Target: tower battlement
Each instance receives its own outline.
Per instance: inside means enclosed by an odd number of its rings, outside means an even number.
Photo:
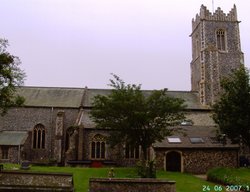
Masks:
[[[195,18],[192,19],[192,29],[194,30],[200,22],[202,20],[219,21],[225,21],[238,22],[237,16],[237,12],[236,5],[230,10],[228,14],[224,13],[219,6],[215,11],[214,13],[210,12],[207,8],[206,6],[202,5],[201,4],[200,13],[201,14],[197,14]]]
[[[192,21],[192,31],[191,35],[192,41],[192,52],[191,71],[192,75],[191,79],[192,85],[192,91],[198,91],[200,96],[200,102],[205,105],[213,104],[220,96],[221,90],[220,81],[226,76],[230,75],[232,70],[238,68],[244,59],[240,44],[239,23],[237,16],[236,5],[226,14],[219,7],[215,12],[211,12],[202,4],[200,11]]]

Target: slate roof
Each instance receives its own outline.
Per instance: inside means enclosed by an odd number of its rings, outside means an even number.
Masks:
[[[66,108],[70,107],[77,108],[79,107],[84,93],[84,89],[82,88],[61,88],[41,87],[19,87],[17,93],[25,98],[25,106],[40,107],[61,107]]]
[[[217,128],[213,126],[182,126],[174,128],[175,132],[170,136],[168,136],[173,138],[177,137],[180,138],[181,142],[179,143],[170,143],[167,138],[167,137],[161,142],[157,142],[152,146],[155,148],[206,148],[239,148],[239,145],[235,144],[232,144],[230,140],[227,140],[226,144],[223,145],[221,142],[215,142],[214,138],[216,137],[216,130]],[[190,139],[191,138],[202,138],[204,142],[202,143],[192,143]]]
[[[51,87],[28,87],[24,86],[19,88],[17,93],[25,98],[25,106],[36,107],[52,107],[73,108],[77,108],[81,106],[90,107],[94,97],[97,95],[107,95],[111,93],[111,89],[99,89],[77,88]],[[184,99],[188,109],[204,110],[208,109],[208,108],[200,104],[198,94],[197,92],[185,91],[167,91],[167,95]],[[149,95],[153,90],[143,90],[145,95]]]
[[[0,145],[16,146],[23,145],[25,142],[28,136],[28,132],[22,131],[1,131],[0,134]]]

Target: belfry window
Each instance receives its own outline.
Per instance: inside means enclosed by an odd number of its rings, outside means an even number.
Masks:
[[[226,38],[225,31],[221,29],[220,29],[216,31],[216,41],[218,50],[222,51],[226,51]]]
[[[106,141],[105,137],[99,134],[98,134],[94,136],[91,143],[91,158],[94,159],[105,159],[106,149],[106,144],[105,139]]]
[[[36,149],[45,149],[45,128],[42,124],[38,124],[34,127],[33,132],[33,148]]]

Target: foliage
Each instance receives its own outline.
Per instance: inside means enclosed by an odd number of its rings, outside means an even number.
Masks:
[[[225,134],[231,139],[233,143],[242,143],[250,147],[250,86],[249,82],[250,82],[249,72],[243,65],[238,69],[234,70],[230,76],[223,79],[221,85],[223,92],[219,100],[213,107],[214,115],[213,113],[213,118],[219,126],[221,132]]]
[[[216,168],[209,170],[209,171],[207,175],[208,176],[208,180],[226,185],[242,186],[241,189],[241,190],[246,189],[250,190],[250,169],[248,168],[232,169],[234,168]],[[248,189],[247,187],[248,185]]]
[[[111,94],[106,96],[102,95],[99,95],[94,98],[93,106],[93,110],[91,111],[91,115],[94,121],[98,126],[96,127],[112,129],[109,139],[109,143],[113,146],[120,144],[128,144],[131,146],[141,146],[142,148],[144,159],[147,159],[147,150],[154,142],[163,140],[165,136],[170,134],[171,130],[166,127],[178,124],[184,119],[183,108],[184,110],[183,100],[176,98],[168,97],[166,94],[166,89],[149,92],[150,91],[141,91],[141,85],[129,84],[127,85],[117,76],[113,74],[114,80],[110,80],[112,89]]]
[[[152,160],[148,160],[150,161],[140,161],[138,162],[136,167],[137,169],[137,174],[142,178],[156,178],[156,171],[155,162]]]
[[[24,102],[24,98],[15,94],[16,90],[16,87],[22,85],[24,80],[25,74],[19,67],[20,63],[21,63],[18,57],[12,55],[6,50],[8,46],[8,41],[4,39],[0,39],[0,114],[3,115],[7,112],[8,108],[13,107],[11,106],[22,105]]]

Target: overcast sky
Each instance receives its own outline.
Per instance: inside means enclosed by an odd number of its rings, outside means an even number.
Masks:
[[[107,86],[111,77],[110,73],[115,73],[128,83],[142,84],[142,89],[158,89],[167,88],[171,90],[190,90],[191,37],[191,21],[199,11],[202,3],[211,11],[213,10],[212,0],[0,0],[0,38],[5,38],[9,40],[10,46],[8,50],[13,54],[20,57],[22,63],[21,67],[28,74],[24,85],[31,86],[70,87],[109,88]],[[249,69],[250,63],[250,31],[249,0],[214,0],[214,8],[221,7],[227,14],[236,3],[240,24],[241,46],[245,56],[245,64]]]

